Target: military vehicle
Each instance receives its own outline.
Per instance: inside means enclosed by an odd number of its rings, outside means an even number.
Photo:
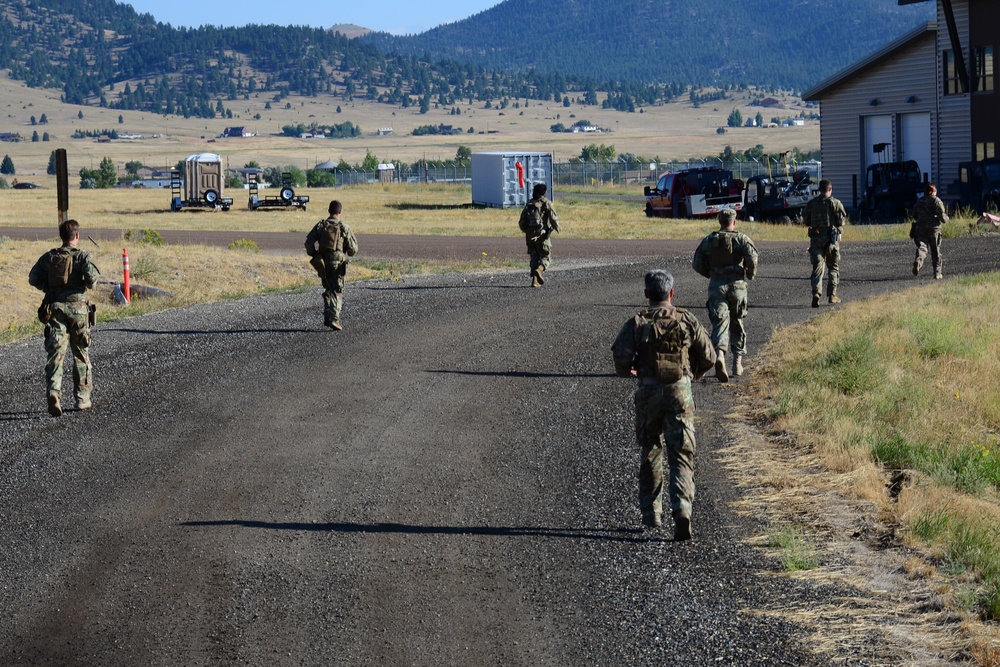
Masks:
[[[976,213],[995,212],[1000,208],[1000,158],[995,157],[979,161],[959,163],[959,192],[961,205],[972,208]]]
[[[813,194],[814,185],[809,172],[802,170],[793,173],[790,178],[761,175],[752,176],[747,180],[744,192],[743,215],[749,219],[760,221],[787,221],[801,224],[803,210]]]

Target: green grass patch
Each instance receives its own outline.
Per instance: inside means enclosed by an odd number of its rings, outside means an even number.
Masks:
[[[878,433],[871,437],[870,450],[873,458],[887,468],[898,469],[913,469],[923,472],[939,483],[950,486],[970,495],[980,495],[990,488],[1000,490],[1000,461],[996,451],[976,443],[953,445],[944,442],[935,444],[911,441],[898,432],[888,434]]]
[[[913,535],[925,541],[941,545],[943,549],[941,560],[941,569],[951,574],[973,573],[976,577],[976,587],[958,591],[957,599],[964,606],[992,620],[1000,619],[1000,527],[972,518],[958,516],[946,509],[935,512],[922,514],[913,521],[910,528]]]
[[[814,569],[819,563],[813,546],[800,528],[792,526],[781,526],[768,534],[766,546],[779,550],[779,557],[786,572],[793,572]]]

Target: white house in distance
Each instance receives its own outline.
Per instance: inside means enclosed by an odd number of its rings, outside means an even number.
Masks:
[[[916,160],[925,179],[936,182],[945,197],[958,195],[959,162],[996,156],[996,146],[1000,138],[1000,104],[994,75],[1000,35],[1000,3],[993,0],[937,0],[936,20],[927,22],[803,93],[803,99],[821,103],[821,144],[825,177],[833,182],[836,195],[850,205],[854,178],[862,191],[866,167],[880,160],[873,147],[877,144],[888,143],[887,161]],[[897,0],[900,5],[915,4],[931,0]]]

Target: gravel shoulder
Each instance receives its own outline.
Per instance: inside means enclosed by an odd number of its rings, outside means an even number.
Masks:
[[[45,412],[41,371],[45,355],[38,338],[0,347],[0,504],[7,520],[0,522],[0,664],[503,665],[745,664],[820,665],[832,662],[803,640],[814,631],[770,613],[817,600],[851,599],[851,589],[774,576],[780,567],[747,542],[761,525],[733,508],[742,497],[720,460],[733,435],[726,422],[742,383],[698,382],[695,393],[700,424],[694,542],[681,544],[638,530],[630,382],[612,377],[609,345],[622,322],[642,306],[641,273],[651,265],[665,265],[678,275],[678,304],[704,316],[705,281],[689,270],[693,243],[644,242],[657,257],[594,254],[548,272],[546,288],[532,291],[522,273],[458,274],[347,286],[343,334],[322,329],[319,292],[258,297],[164,312],[94,329],[95,409],[53,420]],[[750,346],[757,349],[770,329],[808,319],[808,261],[804,247],[763,246],[764,268],[751,290]],[[910,244],[847,245],[841,291],[848,300],[912,286]],[[946,274],[997,270],[997,239],[956,239],[946,242]],[[884,637],[858,638],[858,649],[882,647]],[[568,243],[556,243],[557,260],[571,256]]]

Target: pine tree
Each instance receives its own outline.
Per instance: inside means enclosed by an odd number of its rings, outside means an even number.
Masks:
[[[9,155],[5,155],[0,166],[0,174],[9,175],[14,175],[16,172],[14,164],[10,156]]]
[[[49,175],[56,175],[56,150],[51,151],[46,172]]]

